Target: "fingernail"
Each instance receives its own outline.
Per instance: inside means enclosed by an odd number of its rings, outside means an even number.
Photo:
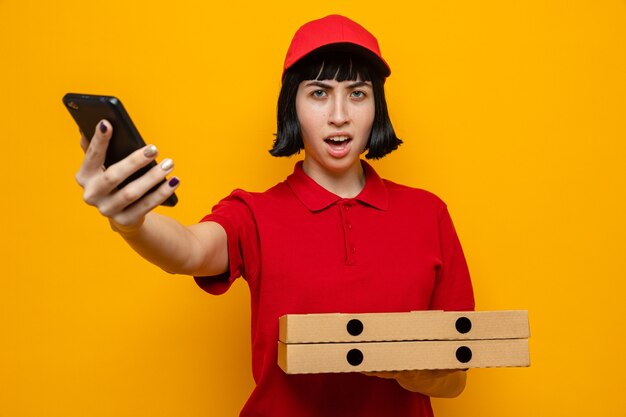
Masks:
[[[99,128],[101,132],[101,133],[105,133],[107,132],[107,128],[106,124],[103,123],[105,122],[101,122],[100,121]]]
[[[155,145],[148,145],[144,150],[144,156],[148,158],[151,158],[157,155],[158,151]]]
[[[174,164],[172,160],[168,158],[163,161],[162,161],[160,165],[163,170],[171,170],[169,169],[173,168]]]
[[[178,178],[176,177],[172,177],[169,181],[168,183],[171,188],[176,187],[179,183],[180,182]]]

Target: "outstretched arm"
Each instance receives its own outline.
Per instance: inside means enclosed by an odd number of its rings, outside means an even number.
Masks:
[[[176,177],[162,183],[155,192],[145,193],[164,180],[173,169],[173,162],[167,159],[149,170],[146,174],[118,190],[116,187],[132,174],[155,159],[157,155],[156,147],[149,145],[134,152],[126,158],[104,170],[103,165],[107,149],[112,133],[112,126],[104,120],[97,126],[94,136],[90,142],[82,135],[81,144],[85,153],[85,157],[75,179],[83,189],[83,198],[86,203],[97,208],[102,215],[108,218],[113,229],[119,233],[135,251],[149,261],[169,272],[201,276],[216,275],[226,271],[228,266],[227,242],[225,230],[216,223],[208,222],[187,227],[168,217],[150,212],[175,192],[179,183]]]
[[[211,276],[218,275],[226,271],[228,267],[227,240],[225,230],[218,224],[214,222],[205,222],[190,226],[184,226],[172,218],[155,213],[148,213],[142,225],[129,231],[120,230],[119,233],[134,250],[148,261],[171,273],[199,276]]]

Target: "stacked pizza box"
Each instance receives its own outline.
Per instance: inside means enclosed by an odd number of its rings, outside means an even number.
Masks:
[[[469,311],[459,312],[437,311],[420,311],[401,313],[335,314],[298,314],[281,316],[279,322],[278,364],[288,374],[389,371],[429,369],[459,369],[491,367],[511,367],[530,366],[528,345],[529,329],[527,310],[509,310],[504,311]]]

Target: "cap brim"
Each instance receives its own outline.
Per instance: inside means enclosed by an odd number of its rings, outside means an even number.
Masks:
[[[343,52],[351,54],[358,55],[362,57],[373,65],[375,70],[384,78],[390,77],[391,71],[388,65],[380,56],[368,49],[356,44],[348,42],[340,42],[338,43],[333,43],[322,46],[310,52],[296,60],[294,63],[301,61],[304,57],[322,53],[334,52],[341,53]]]

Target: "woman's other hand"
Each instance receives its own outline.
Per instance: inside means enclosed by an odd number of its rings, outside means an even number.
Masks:
[[[462,393],[466,384],[467,373],[465,370],[449,369],[444,369],[440,370],[424,370],[402,371],[378,372],[365,372],[366,375],[389,379],[394,379],[404,388],[410,391],[417,392],[434,397],[438,397],[451,398],[456,397]]]

